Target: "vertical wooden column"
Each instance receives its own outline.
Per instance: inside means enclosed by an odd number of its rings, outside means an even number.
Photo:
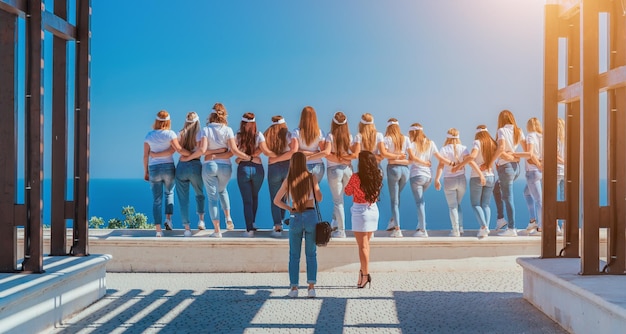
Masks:
[[[556,258],[556,225],[557,215],[556,211],[557,205],[557,185],[556,180],[557,168],[557,136],[558,100],[558,85],[559,17],[559,5],[545,5],[544,48],[544,111],[543,115],[544,127],[549,131],[544,131],[544,175],[554,177],[543,177],[543,198],[542,235],[541,258]]]
[[[582,0],[580,8],[580,18],[582,34],[581,38],[582,90],[581,102],[582,112],[581,146],[582,154],[582,190],[581,194],[583,223],[582,228],[582,242],[581,275],[596,275],[600,273],[599,262],[599,233],[600,219],[599,196],[599,90],[598,82],[599,70],[599,13],[597,0]]]
[[[68,129],[67,116],[67,41],[61,37],[53,36],[53,55],[52,120],[52,151],[51,172],[52,176],[51,189],[51,238],[50,255],[67,255],[66,246],[66,222],[65,203],[67,187],[67,170],[68,146],[67,133]],[[66,0],[54,0],[54,14],[66,21],[68,8]]]
[[[89,129],[90,107],[89,103],[90,81],[90,30],[91,0],[77,0],[77,7],[76,78],[75,107],[75,124],[74,129],[75,133],[74,168],[75,177],[74,184],[74,197],[75,203],[74,208],[73,243],[71,254],[79,256],[88,255],[88,222],[87,218],[88,208],[89,154]]]
[[[626,88],[622,85],[608,92],[609,122],[610,126],[609,155],[609,203],[611,208],[610,217],[610,226],[607,237],[607,252],[608,262],[606,273],[611,274],[624,274],[626,270],[626,149],[626,137],[622,134],[626,128]],[[626,19],[622,14],[621,2],[613,2],[609,17],[610,24],[609,33],[610,55],[609,70],[618,69],[626,65]]]
[[[0,211],[2,215],[0,222],[0,272],[10,272],[16,269],[17,242],[14,212],[14,207],[16,192],[16,172],[17,150],[16,117],[17,113],[16,92],[17,82],[16,67],[17,19],[16,15],[0,10],[0,79],[0,120],[0,132],[3,138],[3,146],[0,152],[0,165],[4,167],[0,172]]]
[[[26,33],[27,47],[26,74],[26,89],[25,118],[26,132],[25,147],[26,151],[25,176],[25,201],[27,216],[24,232],[24,259],[22,267],[23,272],[43,273],[43,228],[42,221],[43,145],[42,137],[43,131],[43,101],[42,97],[43,87],[43,57],[42,0],[32,0],[27,2]]]

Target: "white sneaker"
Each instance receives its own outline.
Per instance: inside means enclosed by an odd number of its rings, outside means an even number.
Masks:
[[[165,229],[169,231],[172,230],[172,223],[170,219],[166,219],[164,223]]]
[[[289,291],[288,296],[288,297],[293,298],[299,297],[298,296],[298,291],[299,293],[298,289],[293,289]]]
[[[184,237],[190,237],[192,236],[192,232],[189,230],[185,229],[184,233]]]
[[[464,234],[464,230],[462,226],[459,228],[459,232],[461,236]]]
[[[216,238],[222,238],[222,233],[220,232],[214,232],[210,234],[209,237]]]
[[[274,231],[271,232],[271,237],[278,237],[276,238],[282,237],[282,232],[274,230]]]
[[[398,238],[402,238],[403,236],[402,231],[398,229],[394,229],[390,234],[390,237]]]
[[[334,238],[346,238],[346,235],[344,230],[335,230],[337,231],[332,232],[331,236]]]
[[[556,234],[557,232],[557,236],[562,236],[563,234],[563,232],[561,228],[558,224],[557,222],[556,232],[557,230]]]
[[[205,228],[205,222],[202,220],[201,219],[198,223],[198,230],[205,230],[206,226]]]
[[[477,236],[479,239],[484,238],[488,236],[490,231],[486,228],[482,228],[478,231]]]
[[[254,237],[254,231],[250,230],[252,231],[249,231],[243,232],[243,237],[251,238]]]
[[[529,233],[532,233],[532,231],[537,229],[538,227],[538,225],[535,220],[531,220],[531,221],[526,228],[527,231],[529,231]]]
[[[451,230],[451,231],[448,236],[451,237],[460,237],[461,235],[459,231],[457,230]]]
[[[417,237],[426,238],[428,237],[428,234],[426,230],[422,230],[418,229],[413,235],[413,237]]]
[[[528,235],[533,236],[541,236],[541,231],[539,229],[535,229],[530,231],[529,230]]]
[[[393,218],[391,218],[388,223],[388,225],[386,229],[387,231],[391,231],[395,229],[395,226]]]
[[[234,223],[233,223],[231,218],[228,218],[226,222],[226,227],[228,231],[230,231],[234,230]]]
[[[517,237],[518,235],[516,229],[512,228],[510,228],[498,233],[498,236],[513,237]]]
[[[158,237],[162,237],[162,232],[161,231],[157,231],[155,236]]]
[[[315,298],[316,296],[316,292],[314,288],[312,289],[308,289],[308,296],[306,297],[311,298]]]
[[[496,230],[497,231],[498,231],[509,224],[508,223],[504,218],[499,218],[501,219],[497,219]]]

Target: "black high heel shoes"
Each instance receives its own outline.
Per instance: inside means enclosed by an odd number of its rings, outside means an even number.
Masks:
[[[361,272],[360,282],[361,283],[357,285],[357,288],[363,288],[367,285],[369,284],[369,288],[371,288],[371,276],[370,274],[364,275]],[[367,279],[364,279],[365,278]]]

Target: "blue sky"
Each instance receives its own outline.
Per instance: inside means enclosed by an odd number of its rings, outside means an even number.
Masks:
[[[261,131],[268,126],[272,115],[284,115],[290,128],[296,127],[301,109],[308,104],[317,110],[321,128],[329,130],[332,115],[337,109],[347,113],[351,130],[355,133],[359,116],[366,111],[374,114],[378,131],[383,131],[388,117],[398,117],[405,133],[412,122],[422,122],[428,136],[441,147],[448,127],[460,128],[462,142],[471,144],[476,124],[486,124],[494,134],[498,112],[507,108],[515,113],[519,124],[523,126],[529,117],[542,117],[543,89],[543,0],[397,0],[389,1],[355,0],[291,1],[287,0],[245,1],[153,0],[149,1],[97,0],[92,2],[91,178],[142,178],[143,137],[150,130],[156,112],[164,108],[172,114],[173,130],[181,129],[186,111],[198,111],[204,120],[215,102],[223,102],[229,113],[230,124],[236,132],[241,114],[250,111],[255,113]]]

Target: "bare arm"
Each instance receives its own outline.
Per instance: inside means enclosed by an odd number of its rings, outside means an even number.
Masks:
[[[298,151],[299,147],[299,145],[297,139],[293,138],[292,138],[289,144],[289,146],[290,150],[279,155],[275,158],[270,157],[268,161],[270,164],[272,163],[284,161],[291,159],[291,157],[294,153]]]
[[[149,174],[148,165],[150,149],[150,145],[144,142],[143,164],[143,165],[144,167],[144,180],[148,181],[149,179]]]
[[[204,155],[205,155],[206,149],[207,149],[208,141],[206,137],[203,137],[197,144],[196,150],[189,155],[187,156],[181,156],[180,161],[189,161],[195,159],[197,159]]]
[[[440,161],[438,164],[436,172],[435,181],[435,188],[436,190],[440,190],[441,188],[440,178],[442,174],[444,166],[442,162]]]

